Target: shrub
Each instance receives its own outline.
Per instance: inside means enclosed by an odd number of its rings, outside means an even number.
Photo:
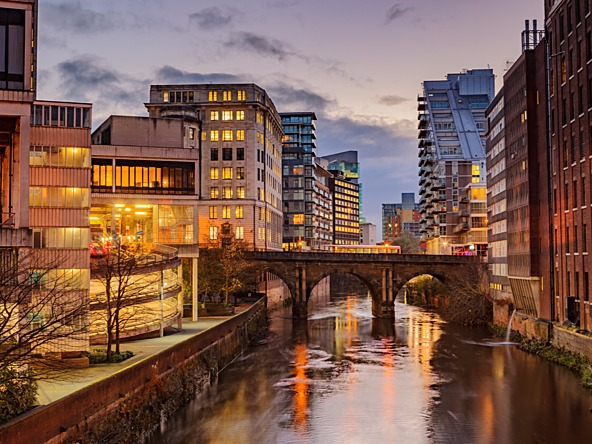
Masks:
[[[0,425],[15,417],[32,409],[36,404],[37,393],[38,387],[31,370],[20,370],[10,367],[0,367]]]
[[[129,351],[125,351],[120,353],[112,353],[110,361],[107,361],[107,354],[105,349],[93,349],[88,355],[89,360],[90,364],[113,363],[118,363],[130,358],[133,356],[133,352]]]

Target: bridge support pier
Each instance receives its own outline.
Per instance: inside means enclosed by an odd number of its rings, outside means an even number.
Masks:
[[[307,319],[308,316],[307,311],[307,290],[306,273],[306,269],[302,267],[298,267],[296,271],[297,272],[296,289],[296,293],[293,304],[292,311],[292,317],[298,319]]]

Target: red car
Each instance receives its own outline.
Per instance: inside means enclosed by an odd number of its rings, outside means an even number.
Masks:
[[[101,258],[106,256],[109,254],[109,250],[107,247],[95,242],[91,242],[89,245],[90,254],[91,258]]]

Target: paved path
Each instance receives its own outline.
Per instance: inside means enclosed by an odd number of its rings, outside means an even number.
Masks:
[[[121,344],[121,351],[129,350],[135,353],[133,357],[120,363],[94,365],[88,368],[68,371],[59,381],[49,380],[39,382],[38,401],[40,405],[48,404],[107,377],[133,365],[137,362],[157,353],[201,332],[225,321],[228,317],[200,317],[197,322],[192,322],[188,318],[183,319],[183,328],[181,332],[170,329],[165,330],[165,336],[161,337],[125,342]],[[92,348],[100,348],[100,345]],[[242,310],[237,309],[237,313]]]

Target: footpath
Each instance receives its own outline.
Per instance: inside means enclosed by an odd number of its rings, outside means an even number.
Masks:
[[[93,365],[85,369],[67,370],[59,380],[45,380],[39,381],[38,400],[39,405],[45,405],[57,400],[134,365],[138,362],[162,351],[219,324],[230,318],[230,316],[218,316],[214,317],[201,317],[194,322],[187,318],[183,319],[181,331],[169,328],[165,329],[165,336],[124,342],[120,346],[121,351],[132,351],[134,356],[120,363],[104,364]],[[236,313],[240,312],[243,307],[237,307]],[[100,344],[92,348],[101,348]]]

